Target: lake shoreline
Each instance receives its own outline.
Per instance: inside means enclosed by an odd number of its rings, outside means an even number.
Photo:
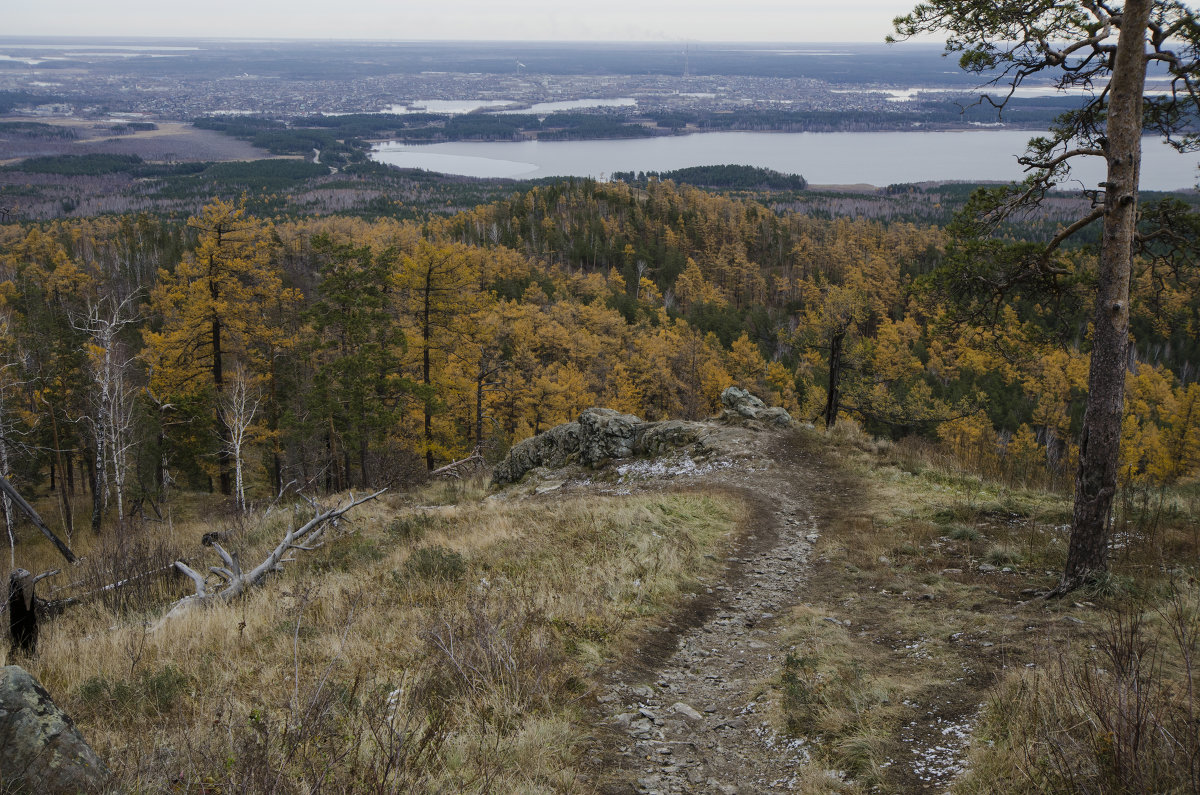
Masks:
[[[639,138],[563,141],[450,142],[421,144],[393,141],[373,143],[370,155],[375,162],[454,175],[482,178],[536,179],[552,177],[586,177],[605,179],[614,172],[666,172],[689,167],[733,164],[767,168],[785,174],[802,175],[812,185],[885,185],[927,182],[1015,182],[1027,175],[1015,158],[1024,152],[1029,139],[1045,130],[988,129],[926,130],[862,132],[773,132],[719,131]],[[1143,147],[1143,190],[1168,192],[1196,188],[1200,153],[1180,154],[1149,139]],[[1094,186],[1105,178],[1104,163],[1097,157],[1077,166],[1072,181],[1081,189]]]

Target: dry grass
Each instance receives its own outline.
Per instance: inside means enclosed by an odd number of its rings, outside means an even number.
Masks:
[[[779,726],[812,742],[814,788],[833,774],[845,791],[910,791],[949,785],[962,792],[1197,792],[1197,729],[1192,687],[1197,632],[1194,585],[1199,557],[1196,487],[1187,485],[1149,495],[1127,495],[1120,507],[1118,541],[1110,575],[1088,592],[1057,602],[1035,599],[1032,593],[1055,584],[1065,556],[1070,513],[1069,496],[987,480],[964,470],[931,445],[874,441],[847,424],[834,430],[829,447],[866,496],[855,506],[829,506],[830,526],[817,545],[808,602],[790,614],[791,651],[775,679]],[[964,744],[952,764],[914,762],[913,748],[945,744],[940,731],[952,725],[975,731],[969,748]],[[1116,717],[1136,703],[1139,721]]]
[[[719,497],[687,494],[604,498],[587,496],[515,501],[482,499],[486,489],[476,482],[362,505],[325,546],[239,601],[189,613],[150,629],[163,606],[183,585],[168,580],[137,604],[91,603],[71,609],[45,627],[35,659],[18,660],[40,679],[116,771],[119,784],[135,791],[250,792],[374,791],[379,792],[588,792],[578,773],[586,729],[583,705],[590,670],[620,654],[628,638],[678,607],[716,563],[707,557],[734,532],[741,509]],[[197,539],[204,530],[219,529],[244,561],[257,559],[298,516],[278,512],[265,519],[207,525],[174,522],[169,537]],[[146,530],[147,544],[165,543],[166,525]],[[209,561],[194,543],[188,546],[193,566]]]
[[[1196,702],[1195,682],[1200,670],[1200,595],[1194,582],[1180,587],[1152,608],[1126,606],[1109,611],[1100,626],[1048,650],[1039,666],[1010,674],[992,694],[983,713],[971,769],[958,788],[962,792],[1192,793],[1200,790],[1200,705]]]

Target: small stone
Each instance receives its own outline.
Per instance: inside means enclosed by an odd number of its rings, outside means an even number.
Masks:
[[[942,575],[959,575],[963,573],[963,569],[959,568],[946,568],[940,571]]]
[[[631,688],[631,692],[636,696],[643,698],[651,698],[655,696],[655,692],[653,688],[648,685],[638,685]]]
[[[994,565],[986,563],[980,563],[977,568],[980,573],[990,573],[998,571],[998,567]]]
[[[703,719],[703,715],[688,704],[681,702],[677,702],[670,707],[672,711],[690,720],[698,721]]]

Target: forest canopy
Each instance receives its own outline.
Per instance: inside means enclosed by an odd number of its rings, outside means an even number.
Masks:
[[[954,320],[924,289],[946,255],[946,232],[913,224],[805,217],[650,177],[642,186],[579,180],[543,186],[428,224],[332,217],[274,221],[254,217],[236,202],[215,201],[185,224],[131,215],[0,226],[0,358],[0,450],[15,483],[32,491],[52,487],[97,494],[104,523],[116,521],[116,505],[156,504],[177,489],[223,490],[239,500],[265,499],[289,481],[327,489],[409,482],[479,446],[494,459],[516,442],[600,404],[650,418],[710,416],[724,387],[740,384],[805,421],[853,422],[886,437],[921,436],[986,472],[1039,483],[1066,483],[1076,459],[1088,349],[1083,295],[1095,266],[1086,248],[1064,252],[1075,274],[1052,299],[1030,296],[999,306],[989,322]],[[1194,473],[1198,462],[1196,359],[1200,311],[1194,276],[1169,272],[1147,260],[1137,272],[1134,352],[1122,482],[1170,482]]]

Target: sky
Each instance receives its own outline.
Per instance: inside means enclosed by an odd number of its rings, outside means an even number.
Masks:
[[[305,0],[62,0],[10,3],[3,15],[3,36],[175,36],[182,37],[415,40],[507,40],[829,42],[882,41],[894,17],[911,10],[916,0],[592,0],[352,0],[334,3]]]

